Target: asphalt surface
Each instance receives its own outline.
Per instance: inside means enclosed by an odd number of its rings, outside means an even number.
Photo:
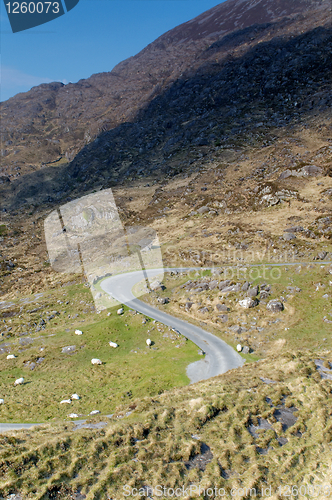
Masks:
[[[196,344],[206,354],[205,358],[188,366],[187,373],[191,383],[210,378],[242,365],[244,361],[242,357],[231,347],[222,340],[212,334],[201,328],[167,314],[141,301],[134,296],[132,292],[133,286],[145,278],[142,270],[130,273],[118,275],[110,277],[101,282],[101,287],[104,291],[123,304],[178,331],[184,336]],[[164,269],[145,270],[150,282],[157,276],[163,273]],[[183,271],[183,268],[171,268],[164,271]]]

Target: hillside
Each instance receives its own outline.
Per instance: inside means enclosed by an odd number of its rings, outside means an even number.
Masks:
[[[59,166],[73,159],[84,146],[92,141],[103,131],[116,129],[121,123],[134,123],[139,111],[146,108],[155,97],[161,95],[188,72],[192,76],[203,64],[216,63],[223,67],[223,61],[239,58],[262,42],[268,42],[277,37],[296,36],[330,22],[330,3],[325,0],[299,0],[287,2],[229,0],[192,20],[164,34],[135,56],[117,65],[111,72],[98,74],[74,84],[64,85],[60,83],[45,84],[35,87],[26,93],[19,94],[0,105],[1,127],[2,183],[13,181],[50,163],[55,166]],[[111,157],[108,169],[113,170]]]
[[[332,21],[330,1],[230,0],[161,36],[140,53],[108,72],[71,85],[42,85],[2,103],[2,138],[0,252],[0,399],[0,422],[48,422],[41,428],[0,435],[0,497],[9,500],[96,500],[125,499],[123,485],[141,489],[141,497],[159,498],[153,488],[219,487],[224,498],[231,498],[231,488],[243,488],[235,498],[288,498],[287,484],[301,488],[299,498],[331,498],[332,262]],[[187,364],[205,359],[203,351],[173,330],[125,307],[122,316],[113,308],[97,311],[84,275],[62,274],[51,268],[44,235],[44,219],[63,203],[111,187],[123,226],[149,226],[157,232],[165,266],[202,268],[182,273],[166,273],[162,285],[142,299],[165,312],[204,328],[235,348],[240,344],[244,366],[211,379],[188,386]],[[204,497],[194,491],[182,495],[185,500]],[[60,404],[76,391],[81,399]],[[91,357],[103,358],[103,365],[91,366]],[[27,384],[15,387],[13,382],[24,375]],[[78,418],[89,418],[88,427],[81,427]],[[268,309],[271,300],[279,303],[277,310]],[[145,343],[148,337],[155,343],[150,350]],[[223,498],[214,492],[204,498]],[[120,347],[110,349],[110,339]],[[89,412],[100,409],[99,417]]]

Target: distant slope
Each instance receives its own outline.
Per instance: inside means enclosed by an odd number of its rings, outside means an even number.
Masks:
[[[27,173],[32,172],[49,162],[72,160],[81,149],[103,131],[113,129],[122,123],[134,121],[139,110],[147,106],[155,96],[160,95],[184,73],[202,66],[202,60],[219,62],[234,50],[237,57],[239,49],[247,51],[260,42],[292,31],[295,35],[325,23],[331,8],[328,0],[297,0],[293,1],[251,0],[228,0],[192,20],[177,27],[161,36],[138,54],[117,65],[111,72],[98,74],[74,84],[64,85],[60,83],[43,84],[0,104],[1,122],[1,146],[2,164],[0,174],[3,182],[11,181]],[[246,31],[249,26],[258,25],[258,29]],[[209,46],[214,50],[206,51]],[[221,42],[220,46],[212,44]]]

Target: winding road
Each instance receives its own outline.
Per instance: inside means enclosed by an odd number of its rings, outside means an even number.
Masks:
[[[237,368],[243,364],[244,360],[233,348],[217,337],[210,333],[196,326],[165,313],[137,299],[132,292],[133,287],[145,278],[143,271],[130,272],[132,273],[116,275],[105,279],[100,285],[105,292],[123,304],[178,331],[184,336],[196,344],[206,355],[204,359],[194,362],[187,367],[187,375],[191,383],[194,383],[223,373],[233,368]],[[33,424],[4,423],[0,423],[0,434],[7,431],[27,429],[44,424],[37,423]],[[187,269],[181,268],[175,268],[161,269],[163,268],[144,271],[150,280],[165,272],[176,271],[184,271]],[[82,420],[78,423],[83,423],[86,421]]]
[[[187,375],[192,383],[212,377],[223,373],[233,368],[237,368],[243,364],[244,360],[235,350],[219,338],[203,329],[165,313],[137,299],[132,292],[133,287],[145,278],[142,270],[130,273],[112,276],[102,281],[100,285],[103,290],[121,303],[180,332],[184,336],[193,342],[205,352],[205,358],[189,365],[187,369]],[[173,268],[146,270],[145,272],[150,280],[166,271],[183,271],[186,269],[180,268]]]

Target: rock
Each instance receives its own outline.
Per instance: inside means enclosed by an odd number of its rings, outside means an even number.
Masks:
[[[118,316],[119,315],[122,315],[124,313],[124,309],[123,308],[119,308],[117,311]]]
[[[216,280],[212,280],[209,284],[208,286],[210,290],[212,290],[216,288],[217,288],[218,284],[218,281]]]
[[[76,329],[75,332],[76,335],[81,335],[84,333],[80,330]]]
[[[208,308],[206,307],[204,307],[198,310],[198,312],[202,314],[205,314],[209,312]]]
[[[116,348],[118,347],[118,344],[114,342],[110,341],[109,344],[111,347]]]
[[[231,280],[223,280],[225,281],[221,281],[218,286],[219,290],[222,290],[227,287],[231,284]]]
[[[216,309],[220,312],[228,312],[231,310],[224,304],[219,303],[219,304],[216,305]]]
[[[12,354],[8,354],[10,355],[7,355],[7,359],[15,359],[16,357],[16,356]]]
[[[252,308],[258,305],[258,302],[255,298],[255,300],[249,297],[246,297],[246,298],[240,301],[239,300],[239,305],[244,308],[249,309],[247,308]]]
[[[169,298],[162,298],[160,297],[157,299],[160,304],[165,305],[165,304],[169,303]]]
[[[259,291],[259,287],[257,285],[253,287],[248,288],[247,295],[250,297],[256,297],[258,295]]]
[[[267,291],[263,290],[264,291],[261,291],[260,295],[260,299],[263,300],[267,299],[270,295],[271,294]]]
[[[219,315],[218,318],[224,323],[226,323],[228,320],[228,315]]]
[[[188,312],[190,310],[193,304],[193,302],[188,302],[185,304],[185,308]]]
[[[323,173],[323,169],[320,167],[313,165],[307,165],[296,171],[296,176],[304,177],[311,176],[317,176],[322,174]]]
[[[242,331],[241,327],[239,326],[241,325],[232,325],[230,328],[231,331],[237,334],[240,334]]]
[[[30,370],[34,370],[36,366],[37,365],[33,362],[31,362],[29,366]]]
[[[76,349],[76,345],[71,345],[73,346],[67,346],[62,348],[62,353],[73,353]]]
[[[205,206],[203,206],[197,210],[197,213],[202,214],[209,212],[210,208],[209,210],[209,207]]]
[[[264,195],[262,198],[262,202],[265,201],[271,206],[273,206],[279,203],[280,201],[278,197],[271,194],[267,194],[269,195]]]
[[[91,361],[92,364],[95,365],[102,365],[102,361],[101,360],[97,358],[93,358]]]
[[[246,292],[249,288],[250,285],[249,282],[246,282],[242,285],[241,290],[244,292]]]
[[[98,410],[94,410],[90,412],[90,415],[93,415],[100,414],[100,411]]]
[[[326,251],[323,251],[319,252],[317,256],[319,258],[317,259],[324,260],[326,258],[327,254],[327,252]]]
[[[275,299],[274,300],[270,300],[266,306],[268,310],[274,313],[280,312],[284,310],[284,308],[283,303]]]
[[[75,395],[74,393],[71,397],[72,400],[80,400],[80,396],[79,395],[75,393]]]
[[[248,346],[244,346],[242,350],[243,354],[248,354],[250,350]]]
[[[100,299],[102,297],[102,293],[100,292],[99,292],[95,295],[95,299]]]
[[[242,347],[239,343],[237,346],[237,352],[241,352],[242,351]]]
[[[296,235],[295,234],[290,232],[286,232],[285,234],[284,232],[283,239],[286,241],[290,241],[296,238]]]

